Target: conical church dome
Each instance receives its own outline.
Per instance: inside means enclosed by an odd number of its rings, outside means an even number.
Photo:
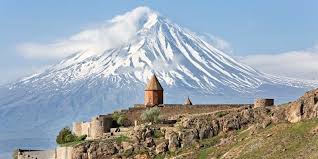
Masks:
[[[192,105],[192,102],[189,97],[185,100],[184,105]]]
[[[163,89],[156,76],[157,75],[153,75],[150,80],[149,80],[147,85],[145,89],[146,91],[150,91],[157,90],[163,91]]]

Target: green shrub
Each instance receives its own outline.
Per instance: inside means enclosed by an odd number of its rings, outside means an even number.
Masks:
[[[86,139],[87,135],[83,135],[79,136],[79,137],[73,134],[72,133],[69,127],[66,127],[62,129],[59,133],[56,139],[57,144],[61,145],[62,144],[69,143],[77,141],[82,141]]]
[[[87,135],[82,135],[77,137],[77,141],[82,141],[86,139],[87,137]]]
[[[125,114],[118,112],[114,112],[112,116],[113,120],[116,121],[117,124],[121,126],[125,125],[126,122],[127,124],[127,120],[128,120],[126,116],[125,115]]]
[[[114,112],[112,115],[112,119],[115,121],[117,121],[119,117],[120,117],[122,113],[118,112]]]
[[[123,126],[124,126],[125,122],[128,120],[126,116],[124,115],[123,115],[119,116],[119,118],[117,120],[117,124]]]
[[[154,133],[154,138],[159,138],[164,137],[164,133],[163,133],[159,130],[155,130]]]
[[[57,144],[63,144],[69,142],[70,142],[71,139],[73,135],[69,127],[66,127],[62,129],[59,133],[56,139]]]
[[[221,112],[217,112],[214,114],[218,117],[222,117],[228,114],[228,112],[220,111]]]
[[[121,143],[125,141],[129,141],[127,140],[130,138],[125,135],[120,135],[120,136],[116,138],[116,142],[119,143]]]
[[[141,119],[144,121],[153,123],[157,123],[159,121],[160,109],[157,107],[153,107],[155,108],[151,108],[147,110],[141,114]]]

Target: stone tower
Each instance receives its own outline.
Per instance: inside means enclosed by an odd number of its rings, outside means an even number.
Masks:
[[[145,97],[144,101],[146,106],[153,106],[161,104],[163,104],[163,91],[164,91],[156,76],[154,74],[149,81],[145,89]]]
[[[189,97],[185,100],[184,105],[192,105],[192,102]]]

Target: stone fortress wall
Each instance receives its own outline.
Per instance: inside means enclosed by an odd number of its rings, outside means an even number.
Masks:
[[[179,116],[183,114],[194,114],[207,113],[224,110],[246,106],[253,106],[253,104],[200,104],[194,105],[172,104],[161,104],[157,106],[160,110],[160,118],[168,120],[175,120]],[[91,119],[91,121],[85,122],[77,122],[73,123],[72,132],[78,136],[83,135],[87,135],[87,139],[97,139],[103,136],[104,133],[110,133],[111,128],[115,127],[112,117],[112,113],[107,115],[100,115]],[[120,110],[119,112],[123,113],[127,118],[131,124],[136,123],[140,123],[141,119],[140,117],[143,112],[152,107],[148,107],[143,104],[135,104],[134,106],[127,109]]]
[[[256,107],[260,107],[273,106],[274,104],[274,99],[268,99],[265,98],[261,99],[256,99],[254,102],[254,106]]]
[[[113,122],[111,113],[108,115],[100,115],[91,119],[91,121],[85,122],[77,122],[73,123],[73,125],[72,130],[75,135],[79,136],[83,135],[87,135],[87,139],[94,139],[102,137],[104,132],[110,132],[110,128],[112,128],[112,122]]]
[[[56,150],[56,158],[54,159],[72,159],[72,153],[73,147],[57,147]]]
[[[17,158],[20,159],[37,159],[35,158],[40,159],[56,159],[56,154],[55,150],[18,150]]]
[[[17,159],[72,159],[72,147],[57,147],[56,149],[48,150],[22,150],[20,149],[18,150]]]
[[[193,114],[208,113],[216,111],[224,110],[228,109],[237,108],[243,106],[253,106],[253,104],[199,104],[193,105],[173,104],[161,104],[157,106],[160,110],[160,118],[173,120],[177,118],[179,116],[183,114]],[[120,111],[123,112],[127,117],[130,121],[141,121],[140,117],[143,112],[148,109],[149,109],[149,107],[145,107],[145,105],[141,104],[135,104],[134,107],[124,110]]]

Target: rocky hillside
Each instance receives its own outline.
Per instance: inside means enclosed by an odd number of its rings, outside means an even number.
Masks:
[[[245,158],[318,158],[318,132],[317,105],[318,89],[306,93],[306,94],[296,101],[281,105],[269,107],[251,108],[253,107],[245,107],[205,114],[187,115],[180,117],[179,121],[172,127],[161,127],[157,125],[141,125],[133,129],[129,135],[109,140],[89,141],[75,146],[73,150],[73,159],[100,158],[180,158]]]

